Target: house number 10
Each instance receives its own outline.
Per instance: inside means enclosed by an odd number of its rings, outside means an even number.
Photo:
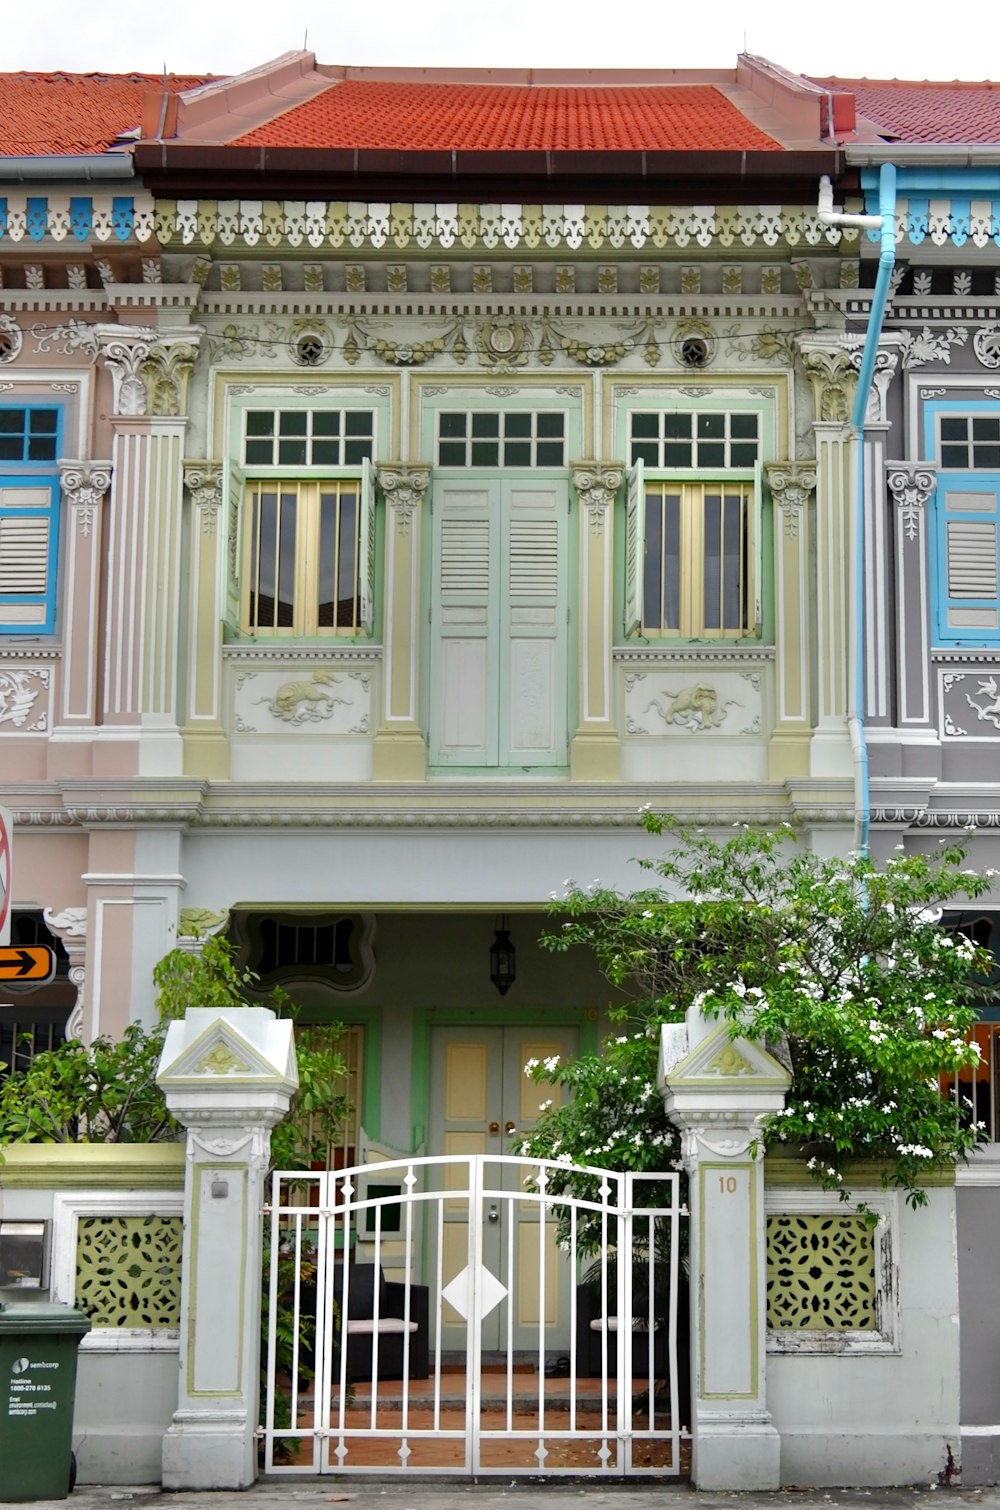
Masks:
[[[726,1177],[719,1175],[719,1184],[720,1192],[731,1194],[736,1192],[737,1188],[737,1179],[733,1176]]]

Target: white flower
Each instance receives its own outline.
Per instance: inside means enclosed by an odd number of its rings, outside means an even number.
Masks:
[[[529,1058],[524,1065],[524,1073],[526,1077],[530,1077],[539,1064],[539,1060],[536,1058]]]

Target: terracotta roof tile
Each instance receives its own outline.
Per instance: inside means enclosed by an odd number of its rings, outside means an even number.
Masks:
[[[989,82],[948,82],[851,79],[812,79],[821,86],[852,91],[856,98],[858,115],[872,121],[892,139],[913,143],[1000,143],[1000,84]]]
[[[314,99],[235,139],[233,145],[367,149],[496,151],[511,150],[781,150],[780,144],[753,125],[721,91],[710,85],[626,87],[549,87],[385,82],[350,80],[332,86]]]
[[[139,125],[144,89],[163,87],[163,76],[139,74],[115,75],[106,74],[32,73],[0,73],[0,156],[29,156],[95,154],[107,151],[121,134]],[[167,75],[166,86],[172,94],[207,83],[206,76]]]

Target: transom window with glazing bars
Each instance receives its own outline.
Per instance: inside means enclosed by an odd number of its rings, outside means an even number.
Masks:
[[[375,417],[371,410],[294,408],[290,409],[248,410],[245,416],[244,461],[245,467],[328,467],[355,466],[373,458]]]
[[[442,411],[437,416],[437,465],[441,467],[561,467],[566,465],[566,418],[563,413],[548,411]]]
[[[730,470],[754,467],[760,458],[760,415],[755,412],[721,411],[660,411],[635,411],[629,415],[629,464],[640,461],[650,468],[667,470],[692,469]]]

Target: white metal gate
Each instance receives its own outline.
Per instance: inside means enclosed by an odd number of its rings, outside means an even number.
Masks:
[[[678,1175],[630,1175],[505,1156],[474,1155],[419,1158],[328,1173],[275,1172],[267,1218],[267,1310],[265,1471],[275,1473],[526,1475],[678,1475],[686,1432],[687,1348],[678,1344],[678,1281],[682,1243]],[[486,1318],[500,1348],[483,1348]]]

